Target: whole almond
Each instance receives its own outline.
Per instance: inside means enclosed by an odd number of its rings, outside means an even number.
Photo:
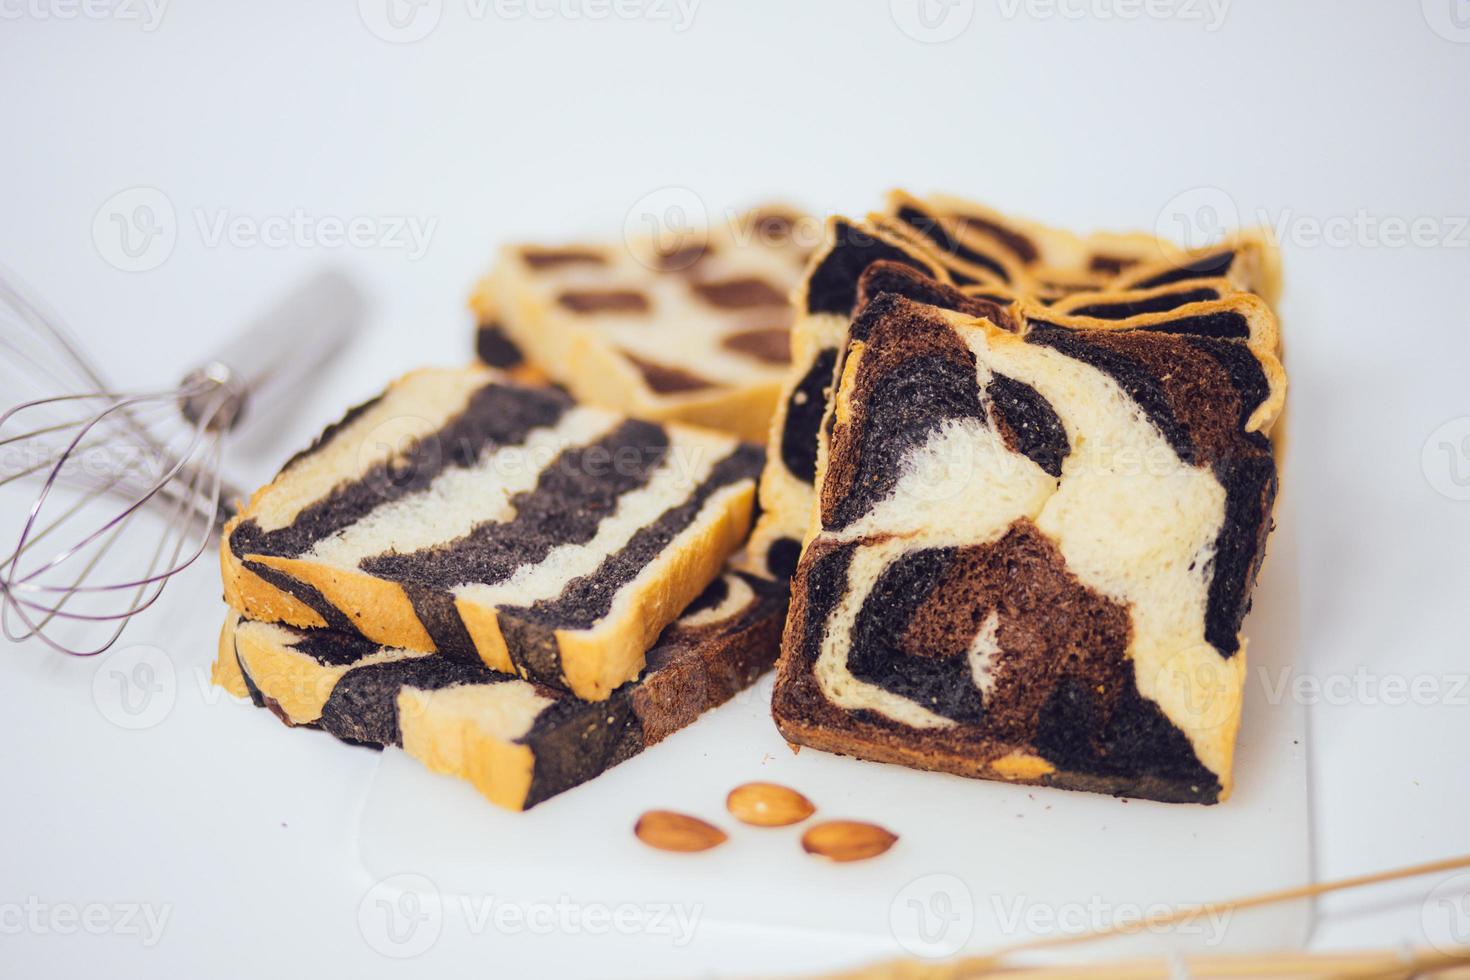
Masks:
[[[815,808],[808,798],[794,790],[778,784],[762,782],[752,782],[737,787],[730,792],[726,802],[727,808],[734,817],[744,823],[764,827],[775,827],[786,826],[801,822],[814,813]]]
[[[806,831],[802,838],[802,845],[805,851],[838,862],[856,861],[875,857],[887,851],[898,839],[896,835],[877,825],[858,821],[835,820],[816,824]]]
[[[634,829],[635,835],[646,844],[662,850],[680,852],[699,852],[715,847],[729,839],[725,833],[711,824],[698,818],[677,812],[664,810],[653,810],[644,813],[637,822]]]

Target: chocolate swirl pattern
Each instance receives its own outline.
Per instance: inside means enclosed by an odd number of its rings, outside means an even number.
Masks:
[[[1094,327],[1026,319],[1021,331],[886,291],[867,301],[856,321],[832,410],[827,459],[819,466],[815,527],[796,574],[772,711],[785,738],[821,749],[929,769],[1165,800],[1213,803],[1228,796],[1246,659],[1240,629],[1269,530],[1277,477],[1268,433],[1283,404],[1285,378],[1274,352],[1274,320],[1259,299],[1244,304],[1242,329],[1190,328],[1206,298]]]
[[[767,451],[769,463],[761,475],[760,496],[761,514],[747,550],[748,568],[758,573],[786,579],[793,571],[812,508],[812,485],[816,475],[819,431],[834,381],[843,338],[857,300],[862,271],[875,262],[917,270],[933,281],[946,284],[951,280],[942,265],[917,242],[886,225],[835,218],[828,221],[823,240],[794,296],[798,319],[792,333],[792,366],[782,389],[770,427]]]
[[[918,301],[989,318],[997,326],[1023,332],[1035,324],[1072,329],[1161,330],[1249,341],[1253,347],[1280,353],[1272,305],[1280,293],[1279,259],[1262,232],[1244,232],[1210,248],[1188,251],[1145,234],[1101,232],[1085,236],[1004,215],[977,204],[943,196],[923,200],[896,190],[889,198],[889,212],[859,223],[835,218],[797,294],[797,320],[792,334],[796,369],[788,379],[771,433],[761,485],[761,514],[748,552],[752,570],[779,577],[791,574],[810,523],[814,499],[812,486],[821,468],[831,419],[831,400],[841,373],[849,332],[865,302],[883,292],[896,292]]]
[[[560,390],[520,386],[487,369],[416,371],[396,381],[383,396],[353,411],[283,469],[226,528],[221,550],[226,600],[251,619],[354,633],[389,647],[441,653],[599,700],[639,674],[652,641],[715,577],[749,530],[760,449],[705,430],[628,419],[613,412],[577,405]]]
[[[225,623],[213,675],[216,684],[271,711],[288,725],[319,728],[344,741],[373,747],[398,746],[432,769],[469,781],[491,802],[511,810],[524,810],[589,780],[683,728],[754,682],[775,660],[786,603],[784,586],[729,572],[717,580],[657,640],[642,676],[617,688],[605,702],[588,702],[470,661],[382,646],[350,633],[255,622],[232,612]]]

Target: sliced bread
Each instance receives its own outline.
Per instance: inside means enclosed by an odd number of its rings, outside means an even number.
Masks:
[[[396,745],[432,769],[470,781],[489,801],[511,810],[524,810],[586,781],[679,730],[753,683],[775,661],[786,602],[784,587],[753,577],[729,573],[716,580],[657,640],[641,677],[616,689],[607,701],[587,702],[469,661],[382,646],[350,633],[255,622],[232,612],[225,623],[214,673],[215,683],[272,711],[288,725],[318,727],[347,742],[377,747]]]
[[[940,771],[1173,801],[1215,802],[1228,796],[1245,669],[1245,643],[1239,632],[1270,528],[1277,476],[1268,433],[1282,406],[1286,379],[1273,352],[1244,338],[1171,332],[1166,329],[1079,329],[1033,324],[1023,333],[888,292],[867,302],[843,369],[811,543],[798,563],[773,704],[775,721],[787,740],[824,750]]]
[[[639,674],[652,641],[715,577],[748,532],[761,451],[732,437],[684,426],[631,420],[611,411],[578,405],[560,390],[519,385],[487,368],[417,370],[395,381],[383,395],[351,411],[256,494],[224,530],[221,551],[226,600],[249,619],[352,632],[393,648],[441,652],[599,700]]]

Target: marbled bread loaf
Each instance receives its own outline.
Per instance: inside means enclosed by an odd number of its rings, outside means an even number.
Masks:
[[[1024,334],[890,293],[868,301],[837,392],[828,465],[821,477],[816,531],[796,574],[772,708],[779,729],[792,742],[854,756],[961,774],[1175,801],[1214,802],[1227,797],[1246,664],[1241,626],[1270,526],[1277,479],[1268,433],[1284,399],[1285,378],[1273,352],[1246,339],[1145,329],[1076,330],[1033,324]]]
[[[821,425],[844,347],[843,337],[858,302],[858,282],[869,263],[886,262],[909,266],[940,283],[957,287],[973,298],[1004,306],[1022,298],[1056,299],[1075,289],[1102,283],[1122,268],[1161,255],[1158,239],[1142,234],[1097,234],[1084,239],[1069,232],[1009,217],[971,202],[943,196],[923,200],[897,189],[888,196],[887,214],[875,214],[860,222],[838,217],[828,221],[824,237],[793,297],[797,315],[792,336],[792,367],[781,393],[767,443],[767,463],[761,479],[761,513],[747,553],[752,571],[783,578],[793,571],[810,515]]]
[[[643,419],[688,421],[763,442],[789,360],[792,310],[787,296],[801,275],[811,243],[801,243],[803,217],[790,208],[769,206],[734,216],[703,233],[693,229],[677,248],[639,239],[620,244],[512,245],[501,250],[494,270],[471,302],[485,317],[494,309],[509,339],[536,365],[583,401],[620,410]]]
[[[812,485],[822,460],[825,427],[853,313],[865,299],[885,290],[990,319],[1004,328],[1025,331],[1035,321],[1076,329],[1165,329],[1208,335],[1245,336],[1280,353],[1275,318],[1267,304],[1279,293],[1279,261],[1261,233],[1243,233],[1213,248],[1189,253],[1144,235],[1098,234],[1083,238],[1028,222],[1003,228],[1000,216],[985,219],[987,228],[1001,228],[1005,235],[964,234],[964,225],[897,191],[889,203],[900,219],[873,218],[863,224],[836,219],[808,274],[820,277],[821,295],[832,300],[825,309],[811,302],[811,286],[797,291],[798,316],[793,332],[794,366],[770,433],[766,466],[761,479],[761,512],[748,553],[754,571],[777,576],[791,574],[814,504]],[[1106,271],[1123,268],[1134,284],[1068,293],[1041,283],[1039,269],[1055,284],[1063,268],[1072,268],[1077,282],[1097,280]],[[874,262],[884,266],[865,288],[862,277]],[[844,239],[857,238],[866,248],[849,246]],[[906,236],[894,220],[913,233]]]
[[[761,451],[726,435],[679,425],[636,421],[606,410],[577,405],[561,390],[517,385],[487,368],[415,371],[394,382],[382,396],[351,411],[256,494],[225,530],[221,549],[226,601],[251,619],[356,632],[380,644],[465,658],[597,700],[639,674],[653,639],[717,574],[748,533]]]
[[[469,661],[381,646],[357,636],[330,630],[307,630],[246,620],[231,611],[223,631],[213,679],[232,693],[269,708],[288,725],[316,727],[353,744],[400,747],[433,770],[468,780],[490,801],[511,810],[524,810],[586,781],[665,738],[750,685],[775,662],[786,603],[785,586],[751,577],[728,573],[717,580],[658,638],[641,677],[616,689],[607,701],[587,702]]]

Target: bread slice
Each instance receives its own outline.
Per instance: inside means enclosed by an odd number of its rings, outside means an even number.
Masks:
[[[599,700],[643,670],[645,652],[663,628],[711,582],[747,534],[762,453],[732,437],[684,426],[631,420],[607,410],[576,405],[562,390],[516,385],[488,368],[418,370],[395,381],[382,396],[353,410],[289,463],[225,528],[221,551],[226,600],[252,620],[355,632],[383,646],[445,653]]]
[[[1024,331],[1034,322],[1074,329],[1160,330],[1245,338],[1280,355],[1276,321],[1268,303],[1248,289],[1273,297],[1279,293],[1279,260],[1262,233],[1246,233],[1207,251],[1188,252],[1141,234],[1104,233],[1081,237],[1034,223],[1003,219],[995,213],[946,198],[946,212],[899,191],[889,197],[893,217],[874,216],[862,223],[835,218],[797,296],[798,314],[793,333],[794,364],[768,441],[767,462],[761,478],[761,513],[747,553],[755,572],[776,576],[791,575],[812,515],[814,479],[821,466],[831,404],[854,312],[869,298],[885,290],[988,319],[1006,329]],[[1108,285],[1076,292],[1056,287],[1067,268],[1078,286]],[[1136,286],[1114,286],[1123,268]],[[873,265],[879,266],[865,287],[862,278]]]
[[[1286,380],[1274,353],[1247,338],[1179,333],[1163,329],[1075,329],[1034,323],[1023,333],[887,292],[866,303],[835,399],[828,466],[820,476],[816,528],[796,572],[773,705],[775,720],[787,740],[829,751],[954,773],[1173,801],[1214,802],[1228,796],[1245,667],[1245,643],[1239,632],[1271,523],[1277,476],[1268,433],[1282,406]]]
[[[493,271],[471,301],[484,318],[496,312],[508,337],[536,365],[581,400],[651,420],[679,420],[731,432],[763,443],[789,361],[792,312],[788,294],[799,278],[813,242],[803,242],[807,220],[794,209],[773,205],[732,216],[707,230],[685,227],[675,244],[638,238],[622,243],[581,243],[558,246],[514,245],[502,248]]]
[[[224,625],[214,682],[273,711],[287,725],[318,727],[347,742],[378,747],[396,745],[432,769],[470,781],[489,801],[511,810],[524,810],[586,781],[694,722],[704,711],[723,703],[751,684],[775,662],[786,603],[785,587],[752,577],[729,573],[716,580],[683,616],[665,630],[650,653],[643,676],[618,688],[606,702],[587,702],[469,661],[380,646],[357,636],[329,630],[308,630],[247,620],[232,611]]]

